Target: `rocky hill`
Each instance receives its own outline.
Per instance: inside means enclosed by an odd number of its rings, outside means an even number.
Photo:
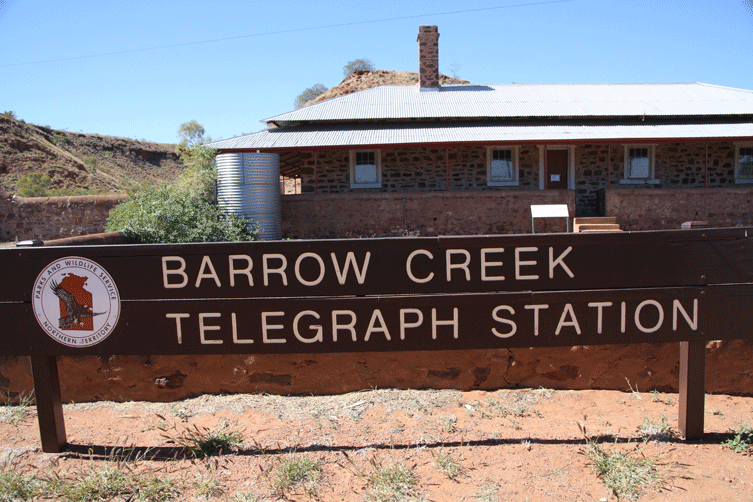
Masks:
[[[178,158],[175,145],[154,143],[94,134],[75,133],[26,123],[4,115],[0,115],[0,187],[16,194],[16,183],[20,177],[32,173],[48,174],[52,181],[50,189],[81,189],[93,193],[124,193],[142,184],[172,183],[182,172],[183,167]]]
[[[308,102],[305,106],[336,97],[378,86],[385,85],[413,85],[418,83],[419,74],[415,72],[383,70],[375,70],[371,71],[357,71],[352,73],[339,84],[325,92],[316,98]],[[468,84],[471,82],[464,80],[455,78],[440,74],[440,85],[461,84]]]

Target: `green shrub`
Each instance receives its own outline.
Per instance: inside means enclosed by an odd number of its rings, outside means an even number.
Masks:
[[[372,71],[375,69],[374,65],[370,60],[366,59],[357,59],[347,63],[343,69],[343,73],[346,78],[354,72],[359,71]]]
[[[97,170],[97,162],[96,158],[92,157],[87,157],[83,159],[83,162],[89,172],[93,174],[96,174]]]
[[[323,476],[322,471],[322,461],[319,459],[300,455],[293,452],[287,458],[283,458],[275,468],[271,482],[271,487],[277,496],[284,498],[285,494],[298,485],[302,485],[307,493],[311,496],[315,495],[318,489]]]
[[[603,449],[594,438],[586,438],[586,446],[582,451],[589,459],[592,465],[606,486],[613,490],[618,499],[635,500],[641,497],[642,491],[647,488],[662,486],[664,482],[663,478],[658,474],[656,467],[659,458],[652,458],[620,451],[616,448],[610,452]]]
[[[241,445],[243,441],[243,433],[223,421],[216,430],[194,424],[184,429],[180,430],[174,421],[171,425],[164,416],[157,414],[158,418],[165,424],[157,427],[162,433],[162,437],[170,443],[175,444],[197,457],[204,456],[219,455],[223,453],[229,453]]]
[[[181,162],[187,167],[175,183],[175,188],[182,190],[187,191],[191,197],[195,197],[212,202],[214,199],[214,188],[216,177],[216,168],[214,167],[213,160],[216,154],[216,150],[208,148],[202,145],[187,146],[181,143],[179,146]]]
[[[147,188],[139,195],[131,198],[115,207],[110,213],[106,227],[106,231],[121,231],[130,242],[137,243],[222,242],[256,240],[259,229],[249,227],[245,219],[235,215],[228,215],[218,206],[203,198],[193,195],[186,189],[162,186],[155,188]]]
[[[320,83],[306,89],[300,94],[296,98],[294,104],[295,108],[298,109],[302,107],[311,100],[315,99],[329,89]]]
[[[18,195],[25,197],[43,197],[48,196],[48,192],[51,181],[50,177],[48,175],[39,173],[30,173],[30,174],[20,177],[16,185]]]
[[[15,465],[0,465],[0,502],[14,502],[19,501],[32,500],[50,495],[51,489],[48,482],[41,478],[33,474],[28,474],[19,472]]]
[[[56,132],[53,136],[53,142],[56,146],[61,147],[67,144],[68,143],[68,139],[67,138],[64,134],[60,132]]]
[[[735,432],[735,436],[724,442],[725,445],[737,453],[753,452],[753,429],[748,424],[744,424]]]
[[[125,180],[125,193],[132,197],[144,191],[149,188],[155,188],[155,184],[148,180],[143,180],[138,183]]]
[[[116,497],[123,496],[123,499],[131,500],[131,497],[124,497],[132,494],[134,490],[131,484],[131,480],[127,472],[107,465],[102,470],[93,470],[82,476],[77,477],[74,481],[69,482],[62,485],[62,498],[72,502],[85,502],[96,501],[117,500]]]
[[[204,128],[194,121],[182,124],[179,133],[182,142],[177,146],[181,161],[187,168],[173,186],[151,187],[133,185],[129,187],[129,199],[115,207],[109,214],[106,231],[120,231],[132,243],[143,243],[225,242],[256,240],[259,232],[258,228],[250,226],[242,217],[225,213],[214,201],[214,183],[216,172],[213,162],[217,150],[205,147]],[[139,192],[131,195],[130,189]]]
[[[366,499],[373,502],[396,502],[401,500],[405,500],[415,494],[415,488],[419,480],[417,475],[414,471],[403,465],[398,463],[383,463],[379,460],[371,459],[373,471],[369,477],[369,481],[371,486],[369,490],[366,494]]]

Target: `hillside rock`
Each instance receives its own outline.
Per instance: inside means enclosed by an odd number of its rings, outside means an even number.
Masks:
[[[174,145],[154,143],[94,134],[75,133],[29,124],[0,114],[0,186],[15,194],[18,178],[33,173],[47,174],[52,180],[51,189],[81,189],[97,193],[122,193],[143,183],[152,184],[168,183],[174,181],[183,171]]]
[[[344,79],[341,83],[325,92],[313,100],[308,102],[303,106],[307,106],[340,96],[367,89],[384,85],[413,85],[418,83],[419,74],[415,72],[383,70],[375,70],[371,71],[356,71]],[[440,85],[461,84],[469,84],[470,82],[440,74]]]

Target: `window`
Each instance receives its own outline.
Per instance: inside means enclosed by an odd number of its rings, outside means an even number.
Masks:
[[[489,147],[487,150],[487,184],[490,186],[518,186],[518,167],[517,148],[501,148]]]
[[[624,177],[621,181],[622,184],[658,184],[658,180],[654,178],[654,150],[652,146],[634,145],[629,145],[625,147],[625,154]]]
[[[753,145],[741,145],[736,147],[735,178],[736,183],[753,183]]]
[[[649,149],[645,147],[631,147],[629,149],[627,169],[627,177],[631,179],[645,179],[649,178],[650,172],[650,166]]]
[[[351,188],[381,188],[381,166],[380,151],[377,150],[373,151],[350,151],[350,170]]]

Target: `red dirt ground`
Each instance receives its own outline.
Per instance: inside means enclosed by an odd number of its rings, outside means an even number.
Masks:
[[[63,406],[70,449],[62,454],[42,454],[34,413],[13,424],[0,413],[0,466],[14,471],[74,479],[108,466],[174,481],[179,493],[174,500],[293,500],[350,501],[391,500],[464,501],[610,501],[619,499],[594,469],[582,429],[608,453],[620,451],[632,458],[656,459],[655,472],[662,482],[642,489],[638,498],[647,501],[753,501],[753,459],[750,453],[737,453],[724,444],[753,419],[753,398],[718,395],[706,396],[705,440],[688,443],[677,436],[678,395],[669,394],[607,391],[563,391],[541,390],[453,391],[374,390],[335,396],[285,397],[266,395],[207,396],[174,403],[84,403]],[[239,448],[206,459],[178,453],[173,442],[183,430],[223,430],[244,433]],[[415,477],[415,484],[401,493],[377,490],[375,473],[378,466],[404,465]],[[320,478],[281,488],[285,462],[303,459],[320,462]],[[123,450],[110,447],[131,448],[131,460],[118,462]],[[215,495],[201,495],[206,483],[212,483]]]

